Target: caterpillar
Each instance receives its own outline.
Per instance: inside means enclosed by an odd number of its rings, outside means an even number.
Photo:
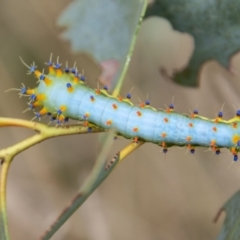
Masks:
[[[89,126],[89,132],[92,125],[106,129],[115,128],[118,134],[128,139],[133,139],[136,143],[140,140],[157,144],[163,148],[165,154],[170,146],[186,146],[192,154],[195,152],[195,147],[201,146],[210,148],[217,155],[221,153],[221,148],[228,148],[233,155],[233,160],[237,162],[240,149],[240,110],[236,110],[236,114],[231,120],[224,120],[222,110],[215,119],[210,119],[198,115],[198,111],[194,110],[190,115],[177,113],[174,109],[174,105],[170,104],[165,110],[158,110],[150,106],[150,101],[148,100],[138,106],[131,103],[131,93],[127,94],[125,98],[120,96],[116,98],[109,94],[105,85],[102,89],[92,89],[85,84],[86,77],[79,72],[75,65],[72,69],[67,66],[62,69],[62,65],[57,57],[56,63],[52,62],[52,56],[46,64],[49,70],[48,74],[39,71],[34,63],[29,66],[21,60],[28,69],[28,74],[33,73],[38,80],[38,86],[32,89],[28,88],[23,85],[19,90],[19,96],[29,96],[28,109],[34,109],[35,113],[34,119],[41,119],[42,115],[51,115],[51,121],[59,125],[64,124],[69,118],[81,121],[85,126]]]

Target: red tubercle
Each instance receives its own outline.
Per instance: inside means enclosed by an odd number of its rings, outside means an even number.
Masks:
[[[115,109],[115,111],[118,107],[117,104],[113,103],[115,104],[112,104],[113,109]]]
[[[217,147],[216,142],[215,140],[212,140],[209,145],[211,149],[211,150],[216,151]]]
[[[192,140],[191,136],[187,136],[185,140],[188,142],[190,142]]]
[[[119,94],[118,99],[121,103],[123,101],[123,97],[120,95]]]
[[[141,102],[140,102],[139,106],[140,108],[144,108],[145,107],[145,103]]]
[[[166,142],[163,142],[159,143],[159,146],[164,147],[162,148],[167,147]]]
[[[105,125],[106,123],[106,126],[111,126],[112,124],[112,120],[107,120],[109,121],[106,121]]]
[[[215,133],[217,131],[217,127],[213,127],[212,129]]]
[[[134,137],[133,142],[134,143],[138,144],[137,143],[139,142],[138,137]]]
[[[138,127],[134,127],[133,130],[133,132],[138,132],[139,130],[139,128]]]
[[[164,131],[161,135],[161,137],[165,138],[167,135]]]
[[[189,125],[189,127],[193,127],[193,123],[190,122]]]
[[[142,112],[138,111],[136,113],[140,118],[142,116]]]
[[[98,88],[99,89],[95,89],[95,93],[99,95],[101,92],[102,91]]]
[[[164,118],[164,122],[168,123],[169,121],[169,119],[168,118]]]
[[[84,127],[88,127],[89,123],[88,121],[84,121],[83,124]]]

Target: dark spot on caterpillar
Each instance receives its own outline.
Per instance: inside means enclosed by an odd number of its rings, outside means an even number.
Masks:
[[[75,74],[76,72],[76,68],[72,68],[71,71],[71,73]]]
[[[64,112],[60,109],[58,109],[57,112],[58,115],[60,115]]]
[[[44,80],[45,79],[45,75],[43,74],[42,73],[39,77],[40,80]]]
[[[37,113],[36,111],[35,116],[37,119],[41,118],[41,115],[38,111]]]
[[[129,92],[126,96],[126,98],[131,99],[131,94]]]
[[[80,78],[81,81],[85,81],[86,79],[84,75],[81,75]]]
[[[4,159],[2,159],[4,158],[0,159],[1,163],[0,161],[1,165],[4,163]]]
[[[93,103],[95,99],[93,95],[91,95],[90,98],[90,99]]]
[[[31,94],[33,95],[30,95],[30,99],[31,101],[35,101],[37,97],[35,94]]]
[[[150,101],[148,100],[146,100],[145,103],[146,105],[150,105]]]
[[[220,149],[216,149],[215,152],[216,155],[219,155],[221,153]]]
[[[223,116],[223,112],[221,110],[218,114],[218,117],[222,118]]]
[[[195,153],[195,149],[193,148],[191,148],[190,151],[191,154],[194,154]]]
[[[71,83],[67,83],[66,86],[67,88],[71,88],[72,87]]]
[[[199,115],[199,111],[198,110],[194,110],[193,113],[197,115],[198,113]]]
[[[67,67],[64,69],[65,73],[69,73],[70,71],[71,70]]]
[[[170,109],[174,109],[174,104],[171,103],[169,106]]]
[[[166,154],[168,152],[168,148],[166,147],[164,147],[162,151],[164,151],[162,152]]]

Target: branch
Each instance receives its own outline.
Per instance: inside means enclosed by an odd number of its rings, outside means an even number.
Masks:
[[[111,146],[109,142],[112,142],[112,134],[109,134],[104,145],[105,146],[101,152],[95,164],[95,165],[90,174],[82,186],[71,201],[67,205],[53,223],[40,238],[42,240],[47,240],[51,238],[54,234],[68,219],[86,200],[91,194],[105,179],[112,171],[116,165],[122,161],[126,157],[131,153],[144,144],[146,142],[140,141],[137,143],[132,143],[127,146],[121,151],[116,154],[110,162],[111,164],[106,164],[106,156]]]
[[[32,129],[38,132],[31,137],[24,140],[14,145],[4,149],[0,150],[0,158],[2,166],[0,174],[0,236],[2,240],[8,240],[9,238],[7,219],[6,208],[6,184],[8,172],[10,164],[15,156],[30,147],[47,139],[54,137],[73,134],[78,134],[89,133],[89,127],[85,127],[80,125],[68,125],[60,127],[51,127],[44,124],[19,119],[5,118],[0,117],[0,127],[9,126],[13,126],[24,127]],[[93,126],[92,125],[90,133],[102,132],[106,130]]]

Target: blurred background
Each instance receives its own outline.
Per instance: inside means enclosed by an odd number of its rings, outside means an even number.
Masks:
[[[64,239],[99,240],[162,239],[166,240],[179,239],[216,239],[224,219],[224,213],[217,223],[213,223],[213,219],[226,200],[239,189],[240,173],[240,162],[232,163],[232,155],[225,149],[219,157],[204,148],[197,148],[195,155],[188,154],[186,148],[173,147],[164,155],[158,146],[148,143],[128,157],[112,173],[84,204],[51,239],[59,240]],[[186,113],[197,108],[202,116],[214,118],[225,102],[223,112],[227,120],[235,115],[235,109],[240,107],[239,99],[240,85],[239,76],[240,54],[234,55],[230,61],[231,73],[214,61],[207,62],[202,69],[198,88],[187,88],[174,83],[160,74],[162,66],[170,76],[175,70],[185,67],[195,46],[190,35],[174,31],[167,20],[153,17],[144,21],[139,36],[127,76],[122,91],[123,96],[133,87],[133,102],[139,104],[138,98],[143,101],[148,97],[154,107],[163,108],[174,100],[176,111]],[[27,150],[16,157],[11,165],[7,189],[7,208],[11,239],[37,239],[56,218],[84,181],[91,170],[100,150],[98,136],[94,134],[88,134],[50,139]],[[27,99],[18,97],[17,92],[4,93],[5,89],[21,87],[21,83],[33,88],[36,84],[34,76],[25,75],[27,70],[19,60],[20,55],[27,64],[35,62],[39,69],[46,68],[44,62],[48,61],[51,52],[55,58],[60,55],[60,62],[68,61],[70,66],[76,61],[79,69],[84,69],[88,85],[97,88],[97,79],[101,71],[96,61],[85,53],[79,54],[72,54],[70,44],[60,38],[63,29],[56,25],[57,18],[71,1],[61,0],[43,1],[13,0],[0,0],[0,90],[0,116],[6,117],[22,118],[28,120],[33,118],[33,112],[22,113],[27,107]],[[35,133],[27,129],[4,128],[0,130],[0,148],[4,148],[20,141]],[[120,139],[115,142],[109,158],[128,144],[128,140]]]

